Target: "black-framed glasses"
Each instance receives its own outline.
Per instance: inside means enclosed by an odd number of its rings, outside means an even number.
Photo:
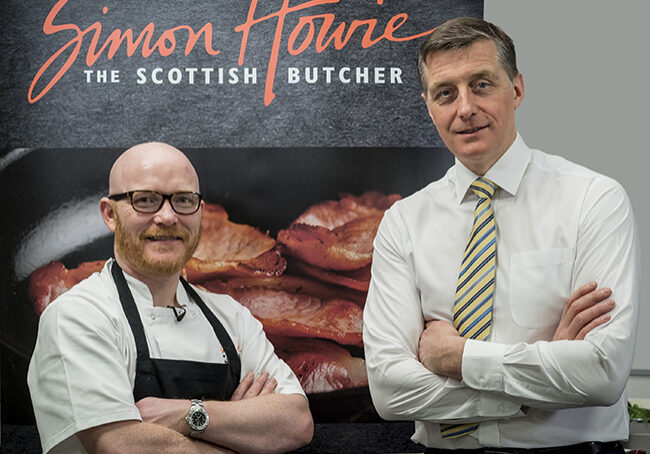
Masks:
[[[134,210],[141,213],[156,213],[163,205],[165,200],[169,200],[172,208],[176,213],[184,215],[196,213],[199,209],[202,198],[201,194],[197,192],[180,192],[172,194],[164,194],[154,191],[137,190],[118,194],[111,195],[107,198],[111,200],[118,201],[128,198]]]

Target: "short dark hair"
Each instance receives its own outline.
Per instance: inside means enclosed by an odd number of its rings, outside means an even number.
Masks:
[[[500,27],[481,19],[469,17],[462,17],[449,20],[435,29],[426,39],[420,48],[417,65],[419,78],[423,92],[426,92],[426,59],[435,52],[442,51],[458,50],[468,48],[476,41],[486,39],[495,42],[497,57],[501,65],[512,81],[519,72],[516,65],[516,55],[513,41]]]

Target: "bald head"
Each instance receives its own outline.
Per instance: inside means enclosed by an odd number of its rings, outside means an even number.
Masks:
[[[109,179],[109,194],[116,194],[136,190],[152,190],[164,193],[169,193],[185,191],[190,192],[199,192],[199,182],[195,169],[187,157],[179,150],[169,145],[158,142],[150,142],[137,145],[126,150],[115,162],[110,172]]]
[[[174,209],[172,199],[164,200],[155,212],[137,211],[130,200],[101,197],[100,208],[103,220],[110,231],[115,233],[114,249],[115,259],[124,271],[145,282],[152,279],[169,278],[177,282],[181,269],[190,258],[197,246],[200,237],[203,201],[194,213],[181,214]],[[199,192],[199,184],[196,172],[189,160],[181,151],[167,144],[153,142],[137,145],[127,150],[115,161],[109,176],[109,196],[120,195],[134,191],[150,191],[165,195]]]

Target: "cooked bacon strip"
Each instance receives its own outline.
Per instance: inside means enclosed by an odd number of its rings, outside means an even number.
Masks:
[[[227,293],[248,309],[263,324],[264,330],[267,334],[295,337],[316,337],[334,340],[345,345],[362,345],[362,309],[355,303],[342,299],[332,299],[324,300],[315,296],[292,293],[282,290],[275,290],[258,287],[244,288],[227,288]],[[202,284],[207,290],[219,292],[224,290],[223,283],[218,281],[209,281]]]
[[[293,224],[289,228],[278,233],[278,241],[284,245],[288,254],[310,264],[323,268],[344,271],[354,270],[365,266],[371,263],[374,237],[382,217],[381,215],[372,215],[353,220],[330,231],[323,227],[304,224]]]
[[[306,393],[310,394],[335,391],[335,390],[367,386],[368,383],[364,359],[351,356],[347,350],[331,342],[317,339],[301,339],[276,336],[269,336],[269,340],[275,347],[276,354],[287,363],[296,375]]]
[[[343,299],[351,301],[361,306],[365,305],[366,293],[349,288],[334,286],[308,277],[292,275],[286,273],[277,277],[266,277],[258,278],[254,277],[232,278],[222,281],[210,281],[210,287],[212,291],[220,293],[228,293],[237,289],[262,288],[274,290],[283,290],[291,293],[317,296],[322,299]],[[369,280],[369,269],[368,272],[367,270]]]
[[[202,235],[196,251],[184,268],[189,282],[200,282],[217,277],[240,276],[279,276],[286,267],[286,261],[281,255],[274,239],[251,226],[239,224],[228,221],[228,215],[220,205],[205,203],[202,222]]]
[[[367,292],[369,287],[370,279],[370,272],[371,266],[370,264],[358,269],[349,271],[342,271],[338,272],[317,267],[296,259],[290,259],[288,263],[288,270],[297,274],[301,274],[315,278],[325,282],[345,287],[361,292]],[[365,301],[366,297],[365,293],[361,293],[361,306],[365,305]]]
[[[44,266],[37,269],[31,273],[29,278],[28,293],[36,313],[40,316],[48,304],[75,285],[88,277],[95,272],[100,272],[105,263],[105,260],[85,262],[73,269],[67,269],[60,261],[54,261]]]
[[[357,270],[370,264],[372,259],[373,241],[384,211],[401,197],[397,195],[385,196],[375,191],[369,191],[358,197],[344,195],[339,202],[327,201],[310,208],[287,228],[278,232],[278,240],[285,248],[286,254],[314,266],[330,270],[343,271]]]
[[[380,215],[396,201],[402,198],[397,194],[392,194],[387,196],[377,191],[368,191],[358,197],[347,194],[343,194],[340,201],[326,201],[313,206],[295,220],[292,224],[305,224],[324,227],[330,231],[355,219],[367,216]]]

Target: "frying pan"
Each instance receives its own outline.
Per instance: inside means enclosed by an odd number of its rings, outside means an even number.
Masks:
[[[3,211],[0,241],[1,270],[0,303],[0,341],[3,347],[12,350],[20,361],[28,361],[35,344],[38,320],[27,296],[27,279],[33,270],[54,260],[61,260],[68,269],[84,261],[104,259],[112,256],[112,237],[103,224],[99,212],[99,198],[107,192],[108,173],[113,162],[123,149],[17,149],[6,151],[0,159],[0,205]],[[258,148],[254,149],[183,149],[197,169],[205,201],[223,205],[232,221],[258,227],[274,236],[314,203],[338,199],[340,193],[360,194],[369,189],[406,196],[442,176],[454,160],[446,150],[431,148],[402,149],[368,148],[282,148],[278,149]],[[322,420],[332,421],[337,418],[326,409],[337,395],[345,401],[361,398],[369,405],[367,388],[314,395],[311,403],[323,402]],[[353,419],[368,420],[358,406],[349,410],[339,409]],[[13,386],[27,386],[22,376]]]

